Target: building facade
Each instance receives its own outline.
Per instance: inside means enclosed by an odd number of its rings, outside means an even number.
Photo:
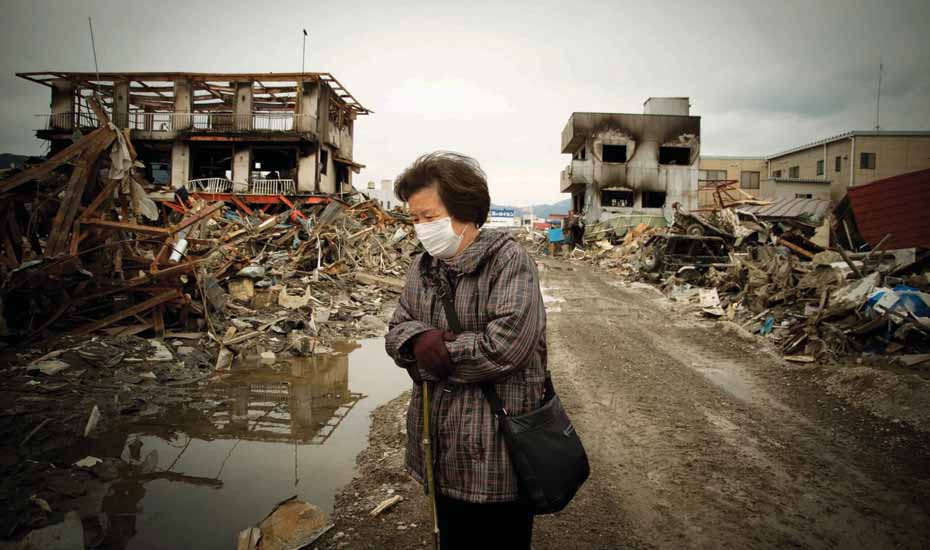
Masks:
[[[109,120],[120,129],[130,129],[130,139],[145,167],[145,177],[155,184],[201,191],[252,194],[336,194],[351,190],[352,174],[363,168],[353,160],[353,138],[357,116],[370,114],[330,73],[283,73],[229,74],[193,73],[99,73],[42,72],[17,74],[21,77],[51,88],[51,108],[36,136],[50,141],[52,154],[69,145],[74,132],[98,127],[98,104]]]
[[[677,203],[690,210],[698,206],[698,164],[700,148],[700,117],[689,115],[689,98],[651,98],[645,102],[643,114],[577,112],[572,114],[562,132],[562,154],[571,154],[571,162],[561,173],[561,191],[572,195],[572,210],[585,213],[586,222],[592,223],[617,216],[647,214],[671,216],[672,206]]]
[[[727,181],[735,181],[737,187],[752,195],[759,195],[761,186],[761,182],[767,175],[767,162],[765,156],[719,156],[701,155],[699,163],[699,208],[708,208],[714,206],[713,189],[716,184]]]
[[[848,188],[890,177],[915,171],[930,168],[930,131],[853,131],[794,148],[768,157],[767,176],[761,183],[760,197],[823,198],[838,201],[845,195]]]

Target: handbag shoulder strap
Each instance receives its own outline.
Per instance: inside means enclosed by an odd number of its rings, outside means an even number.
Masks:
[[[454,306],[454,295],[451,289],[451,283],[446,279],[443,284],[439,284],[437,293],[441,301],[447,320],[450,329],[453,333],[458,334],[462,332],[463,328]],[[480,384],[480,386],[490,406],[493,413],[496,417],[507,416],[507,412],[502,401],[499,396],[493,383]],[[550,374],[547,369],[546,376],[543,403],[556,394],[555,393]]]

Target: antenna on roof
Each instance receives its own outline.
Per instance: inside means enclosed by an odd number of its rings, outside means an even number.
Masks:
[[[95,66],[96,78],[96,82],[94,90],[95,100],[99,95],[99,87],[100,83],[99,68],[98,64],[96,51],[91,17],[88,17],[88,21],[89,25],[93,56]]]
[[[880,132],[880,102],[881,88],[883,68],[883,64],[881,58],[880,59],[877,94],[876,107],[876,123],[875,128],[876,132]]]

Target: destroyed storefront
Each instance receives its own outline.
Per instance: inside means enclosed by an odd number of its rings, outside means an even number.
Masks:
[[[698,168],[700,148],[700,117],[689,115],[688,98],[651,98],[646,104],[646,114],[594,113],[577,112],[572,114],[562,133],[562,154],[572,154],[571,164],[561,174],[561,191],[572,195],[572,210],[585,213],[585,220],[590,224],[618,218],[651,218],[671,220],[673,205],[678,204],[688,209],[697,208]]]

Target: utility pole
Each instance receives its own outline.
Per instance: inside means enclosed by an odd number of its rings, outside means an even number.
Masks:
[[[93,30],[92,21],[91,17],[88,17],[88,21],[89,25],[92,48],[93,58],[95,66],[95,70],[97,79],[96,85],[94,89],[94,94],[96,100],[99,96],[99,87],[100,83],[99,68],[96,51]]]
[[[307,30],[303,28],[303,35],[302,54],[301,73],[303,74],[305,71],[305,62],[306,46],[306,42],[308,35]]]
[[[875,128],[876,132],[880,132],[880,102],[881,88],[883,68],[883,64],[881,58],[880,59],[877,94],[876,105],[876,123]]]

